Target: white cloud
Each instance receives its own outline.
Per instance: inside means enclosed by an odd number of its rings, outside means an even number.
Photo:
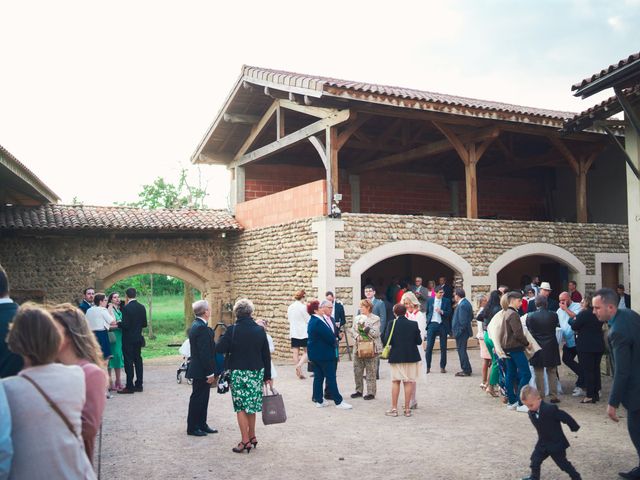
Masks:
[[[615,31],[620,31],[625,30],[626,26],[624,22],[620,16],[612,16],[607,19],[607,24]]]

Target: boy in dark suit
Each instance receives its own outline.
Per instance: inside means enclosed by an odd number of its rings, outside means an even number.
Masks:
[[[536,388],[526,385],[521,389],[520,398],[523,404],[527,406],[529,410],[528,415],[538,434],[538,441],[531,456],[531,475],[522,480],[540,480],[541,463],[550,456],[559,468],[569,474],[571,479],[580,480],[580,475],[566,457],[566,450],[570,445],[562,430],[562,423],[567,424],[573,433],[578,431],[580,427],[576,421],[567,413],[554,405],[543,402]]]

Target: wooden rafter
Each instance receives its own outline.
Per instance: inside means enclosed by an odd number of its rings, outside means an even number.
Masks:
[[[411,161],[445,152],[454,149],[454,147],[448,138],[441,140],[406,151],[384,157],[362,165],[354,169],[354,173],[361,173]],[[487,129],[481,129],[463,134],[454,139],[462,145],[466,143],[474,141],[483,141],[488,139],[497,137],[499,133],[493,126]]]
[[[339,134],[337,138],[337,149],[340,150],[353,134],[366,122],[371,118],[371,115],[365,114],[359,114],[354,121],[347,125],[344,131]]]
[[[347,108],[327,117],[319,120],[301,129],[287,135],[273,142],[255,150],[245,154],[238,158],[235,158],[233,162],[229,165],[231,168],[249,163],[257,160],[266,158],[282,151],[330,127],[338,125],[347,121],[351,118],[352,112]]]
[[[249,135],[235,155],[234,158],[234,162],[243,156],[247,152],[270,121],[277,110],[279,106],[278,100],[274,100],[263,116],[261,118],[258,123],[254,125]]]
[[[319,118],[325,118],[338,112],[338,109],[332,108],[310,106],[297,103],[290,100],[280,99],[280,106],[283,108],[312,116]]]

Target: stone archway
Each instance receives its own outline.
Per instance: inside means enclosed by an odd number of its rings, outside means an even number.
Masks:
[[[106,265],[97,271],[95,282],[96,288],[104,288],[122,279],[136,274],[159,273],[177,277],[189,283],[202,292],[204,298],[211,287],[208,272],[195,262],[191,262],[188,258],[171,256],[170,255],[145,253],[133,255],[120,260],[112,264]]]
[[[354,310],[360,301],[361,281],[361,276],[367,269],[380,262],[394,256],[412,254],[430,257],[446,265],[462,278],[463,285],[470,287],[473,279],[472,266],[460,255],[441,245],[431,242],[419,240],[407,240],[387,243],[367,252],[350,266],[350,285],[352,289],[352,306]]]
[[[497,288],[497,277],[499,272],[513,262],[527,256],[543,256],[554,260],[566,266],[572,273],[577,284],[577,289],[584,292],[585,280],[587,280],[586,267],[582,261],[573,254],[567,250],[554,244],[542,243],[528,243],[513,248],[505,252],[494,260],[490,265],[488,271],[488,275],[491,281],[492,290]]]

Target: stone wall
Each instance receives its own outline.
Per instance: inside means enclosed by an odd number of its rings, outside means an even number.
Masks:
[[[317,274],[317,263],[312,258],[312,251],[316,248],[317,240],[311,229],[311,218],[288,223],[246,231],[233,242],[230,266],[232,274],[232,299],[246,297],[254,302],[257,318],[267,319],[270,324],[269,331],[274,340],[277,357],[290,357],[289,327],[287,317],[287,308],[293,301],[293,294],[302,288],[306,291],[309,299],[318,295],[313,285],[313,279]]]
[[[0,242],[0,264],[6,269],[13,291],[42,291],[44,298],[36,298],[50,303],[67,302],[77,302],[81,299],[84,288],[92,285],[102,290],[115,281],[137,273],[166,273],[189,281],[215,304],[229,299],[229,280],[228,263],[230,238],[212,237],[196,238],[128,237],[104,235],[95,236],[86,235],[4,236]]]
[[[424,240],[439,244],[457,253],[473,266],[473,275],[487,275],[489,266],[501,254],[516,246],[529,243],[547,243],[561,247],[571,252],[585,264],[588,274],[595,274],[595,252],[628,252],[628,231],[625,225],[506,221],[498,220],[480,220],[418,216],[346,214],[342,216],[344,231],[336,234],[336,247],[344,249],[344,259],[336,261],[336,276],[348,276],[351,265],[366,252],[389,242],[404,240]]]

